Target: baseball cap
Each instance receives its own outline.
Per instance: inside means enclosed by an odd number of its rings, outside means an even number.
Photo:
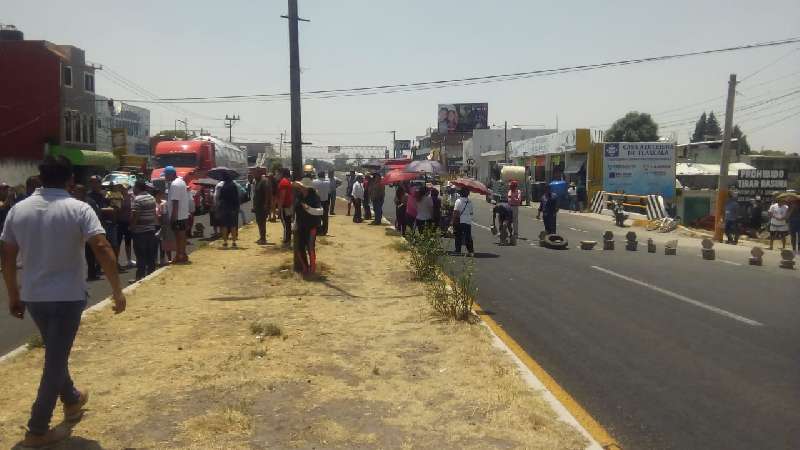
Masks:
[[[173,166],[169,165],[164,168],[163,173],[164,175],[171,174],[176,174],[176,170]]]

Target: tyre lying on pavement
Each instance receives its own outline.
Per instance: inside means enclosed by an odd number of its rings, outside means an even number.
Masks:
[[[543,236],[540,240],[540,245],[547,248],[551,249],[560,250],[567,249],[568,245],[568,241],[560,235],[553,234]]]

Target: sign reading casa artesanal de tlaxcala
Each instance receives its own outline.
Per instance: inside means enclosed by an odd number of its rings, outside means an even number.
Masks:
[[[740,201],[753,199],[757,196],[764,198],[770,197],[777,192],[784,192],[787,188],[787,174],[785,170],[781,169],[747,169],[738,171],[737,188],[737,196]]]
[[[660,195],[665,199],[669,200],[675,197],[675,153],[674,144],[662,142],[641,142],[637,143],[620,142],[604,144],[603,165],[604,174],[603,185],[605,191],[638,195]]]

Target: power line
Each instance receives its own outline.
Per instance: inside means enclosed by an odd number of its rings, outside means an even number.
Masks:
[[[775,60],[771,62],[759,69],[749,74],[741,79],[738,83],[742,83],[756,75],[761,72],[774,65],[786,58],[796,51],[800,50],[800,47],[791,50],[785,54]]]
[[[749,131],[749,134],[751,134],[762,131],[763,130],[771,127],[790,119],[800,115],[800,112],[797,112],[784,117],[759,128],[754,129]]]
[[[303,93],[305,99],[318,98],[316,99],[348,96],[415,91],[466,85],[501,82],[543,76],[550,76],[567,73],[588,71],[614,67],[671,60],[688,57],[794,44],[800,42],[800,36],[782,40],[748,44],[730,47],[642,58],[621,60],[595,64],[589,64],[523,72],[441,80],[340,89],[320,90],[308,91]],[[162,98],[156,100],[145,100],[129,99],[124,101],[132,103],[228,103],[244,101],[268,101],[283,100],[288,97],[289,93],[277,93],[273,94],[260,94]]]

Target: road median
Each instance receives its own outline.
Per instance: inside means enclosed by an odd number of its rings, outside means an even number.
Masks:
[[[318,239],[319,277],[313,280],[298,279],[291,270],[291,253],[277,245],[258,246],[255,227],[243,228],[240,249],[222,250],[216,242],[193,253],[193,265],[172,267],[145,282],[129,295],[129,311],[115,317],[108,309],[86,317],[74,346],[70,367],[77,385],[93,393],[85,418],[74,428],[72,438],[57,448],[410,448],[515,448],[580,449],[589,443],[575,428],[558,419],[550,404],[526,384],[512,360],[492,344],[492,335],[481,325],[443,320],[434,315],[425,298],[424,285],[411,279],[406,252],[379,227],[353,223],[342,214],[332,217],[330,236]],[[10,448],[21,438],[41,371],[43,350],[35,349],[0,365],[0,377],[14,381],[14,388],[0,392],[0,448]],[[269,224],[269,237],[280,236],[280,224]],[[57,408],[54,424],[61,419]]]

